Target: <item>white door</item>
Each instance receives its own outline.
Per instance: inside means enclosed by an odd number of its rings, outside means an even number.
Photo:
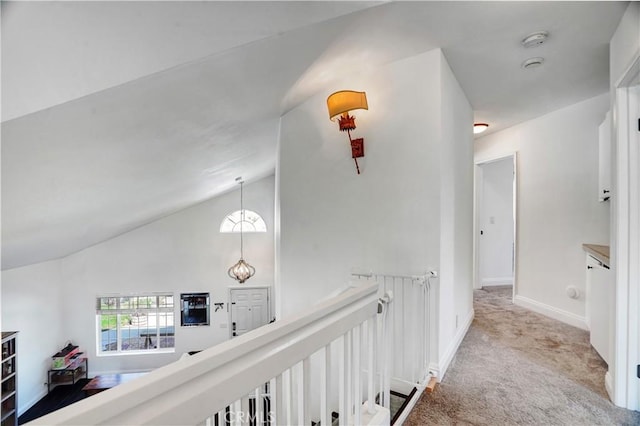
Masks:
[[[631,326],[632,333],[634,326],[636,330],[635,367],[635,375],[634,380],[636,384],[635,391],[635,404],[630,404],[629,409],[640,411],[640,326],[638,326],[640,319],[638,313],[640,310],[640,287],[639,283],[640,271],[639,263],[640,257],[640,219],[640,181],[640,170],[639,166],[640,162],[640,129],[640,71],[639,69],[634,81],[635,86],[629,88],[629,114],[631,118],[630,123],[630,143],[634,148],[634,159],[630,159],[632,171],[634,178],[634,188],[635,194],[633,206],[633,212],[635,224],[635,241],[631,255],[635,258],[634,267],[632,290],[637,296],[636,303],[630,300],[629,307],[630,311],[635,312],[635,317],[629,317],[630,322],[635,321]],[[631,368],[633,374],[634,364]]]
[[[615,290],[614,277],[610,269],[594,258],[587,256],[587,295],[590,300],[586,301],[590,305],[588,311],[589,318],[587,319],[590,329],[590,343],[608,365],[611,363],[610,338],[610,319],[613,308],[614,290]]]
[[[231,337],[235,337],[243,334],[251,330],[266,324],[269,322],[269,311],[268,288],[263,287],[259,288],[234,288],[230,289],[230,321],[231,327],[230,329]]]
[[[610,319],[615,328],[612,357],[613,361],[609,368],[609,372],[613,386],[613,401],[616,405],[632,410],[640,410],[640,375],[638,370],[640,363],[640,128],[640,56],[636,56],[634,61],[617,85],[613,117],[614,133],[613,143],[614,149],[612,208],[613,222],[614,226],[612,230],[613,244],[612,268],[616,273],[615,308],[614,315]]]
[[[513,156],[495,161],[480,164],[481,180],[478,185],[479,204],[477,212],[477,224],[479,228],[478,263],[478,283],[480,287],[496,285],[513,285],[514,275],[514,168]]]

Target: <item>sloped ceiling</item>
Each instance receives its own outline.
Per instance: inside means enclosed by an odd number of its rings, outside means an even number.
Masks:
[[[419,2],[397,3],[361,2],[2,2],[2,268],[6,269],[64,256],[234,188],[236,175],[251,181],[274,172],[279,116],[310,96],[339,89],[340,78],[441,46],[476,112],[476,118],[491,123],[493,132],[608,90],[608,42],[626,6],[626,2]],[[528,51],[518,44],[522,37],[541,28],[551,33],[549,43]],[[535,70],[521,70],[520,63],[529,56],[545,56],[546,66]]]

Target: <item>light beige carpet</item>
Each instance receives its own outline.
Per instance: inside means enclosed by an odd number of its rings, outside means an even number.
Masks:
[[[423,394],[404,424],[409,425],[640,425],[640,413],[615,407],[607,398],[604,383],[606,364],[590,346],[587,332],[511,304],[511,287],[476,289],[474,296],[475,318],[443,380],[432,394]]]

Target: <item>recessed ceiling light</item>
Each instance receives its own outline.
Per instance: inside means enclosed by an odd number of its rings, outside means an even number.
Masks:
[[[521,40],[521,44],[526,48],[534,47],[538,46],[542,44],[547,40],[549,33],[546,31],[538,31],[530,34]]]
[[[490,126],[486,123],[475,123],[473,127],[473,132],[474,134],[478,134],[484,132]]]
[[[540,57],[533,57],[535,58],[530,58],[524,61],[521,65],[523,69],[531,69],[536,68],[542,66],[544,62],[544,58]]]

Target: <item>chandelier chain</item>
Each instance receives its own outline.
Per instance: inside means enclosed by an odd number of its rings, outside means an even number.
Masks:
[[[245,215],[243,205],[243,183],[241,180],[240,184],[241,198],[241,211],[240,230],[241,250],[241,259],[243,259],[243,223],[245,219]]]

